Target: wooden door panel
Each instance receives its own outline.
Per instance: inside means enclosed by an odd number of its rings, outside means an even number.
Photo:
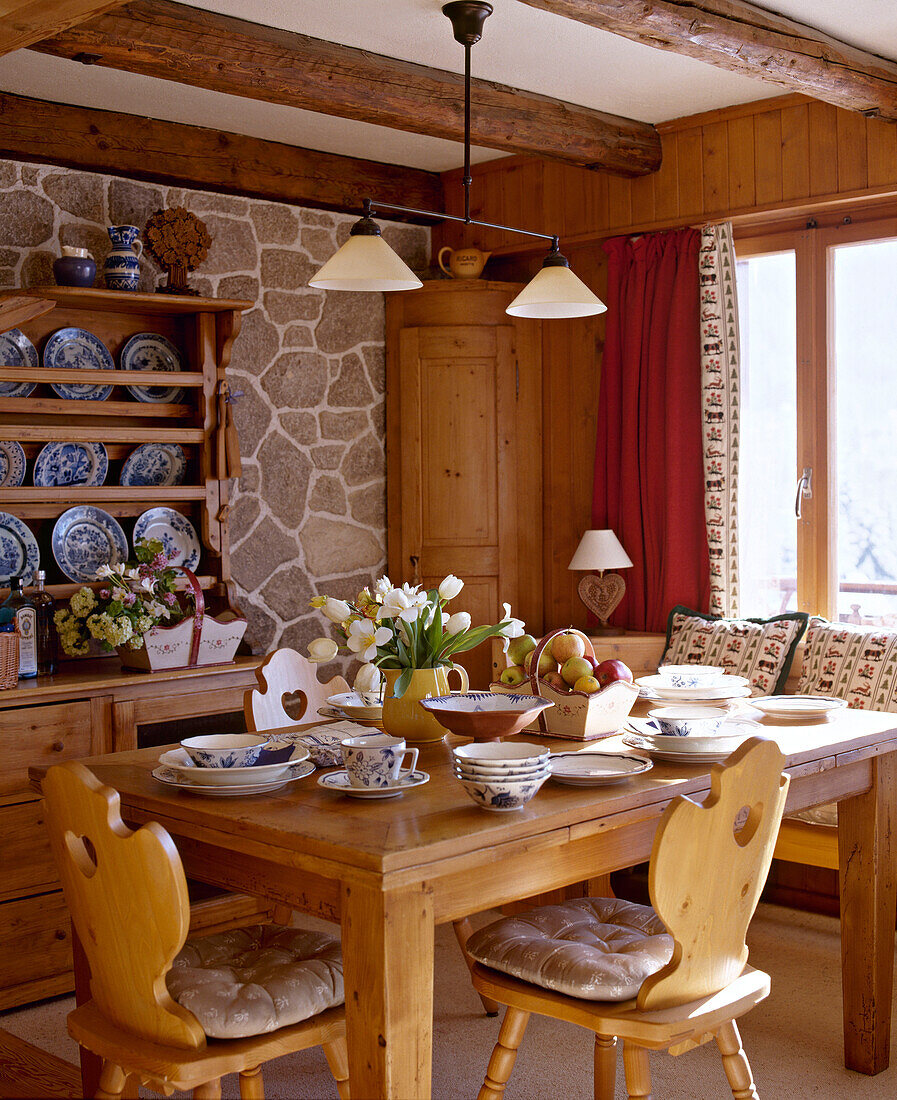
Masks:
[[[465,579],[465,585],[461,592],[447,607],[448,612],[466,611],[470,613],[473,625],[493,624],[499,621],[501,610],[496,577],[478,577],[468,575]],[[491,680],[492,670],[491,645],[488,641],[473,649],[458,656],[455,661],[467,670],[472,690],[486,690]],[[423,574],[423,582],[427,588],[435,588],[443,578],[444,574]]]

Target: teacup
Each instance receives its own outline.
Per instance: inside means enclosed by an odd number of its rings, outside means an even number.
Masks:
[[[413,772],[417,764],[418,748],[407,749],[405,740],[387,734],[346,738],[341,741],[341,749],[346,771],[352,786],[363,788],[381,788],[395,785],[401,777]],[[410,752],[411,762],[407,769],[402,768],[403,761]]]
[[[701,736],[706,737],[714,736],[729,716],[729,711],[725,708],[682,706],[672,706],[650,710],[647,717],[655,723],[662,736],[675,737]]]

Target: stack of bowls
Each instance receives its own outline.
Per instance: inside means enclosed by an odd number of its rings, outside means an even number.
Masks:
[[[466,744],[453,749],[453,773],[461,782],[466,792],[481,808],[495,812],[506,812],[522,808],[536,793],[550,774],[549,751],[538,745],[527,743],[493,743]]]

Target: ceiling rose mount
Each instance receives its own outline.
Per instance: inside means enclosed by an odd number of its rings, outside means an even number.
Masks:
[[[491,4],[477,0],[454,0],[443,6],[442,10],[451,22],[455,40],[464,46],[472,46],[480,40],[485,20],[494,12]]]

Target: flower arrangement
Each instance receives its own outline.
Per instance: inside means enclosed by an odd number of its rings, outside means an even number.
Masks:
[[[393,690],[397,698],[403,695],[415,670],[450,666],[457,654],[470,650],[490,637],[514,638],[524,633],[524,622],[511,616],[509,603],[503,604],[505,618],[496,625],[472,626],[470,613],[462,610],[448,615],[445,605],[462,591],[464,582],[450,573],[437,588],[427,591],[407,583],[397,587],[384,575],[371,589],[365,586],[351,602],[327,596],[316,596],[311,601],[334,625],[346,648],[364,662],[355,682],[356,691],[377,691],[380,685],[380,669],[403,669]],[[310,659],[317,663],[332,660],[342,647],[330,638],[321,637],[312,641],[308,647]]]
[[[107,582],[96,592],[84,586],[70,598],[68,607],[56,611],[54,620],[63,650],[69,656],[87,655],[91,637],[101,642],[104,649],[110,650],[123,645],[135,650],[144,647],[143,636],[159,623],[174,624],[185,616],[175,592],[176,572],[170,565],[162,543],[155,539],[141,539],[135,544],[136,562],[117,566],[103,565],[97,571],[98,580]]]
[[[204,222],[183,207],[175,206],[155,212],[147,221],[144,233],[145,250],[168,272],[168,285],[164,290],[195,293],[187,288],[186,273],[195,270],[206,258],[212,239]]]

